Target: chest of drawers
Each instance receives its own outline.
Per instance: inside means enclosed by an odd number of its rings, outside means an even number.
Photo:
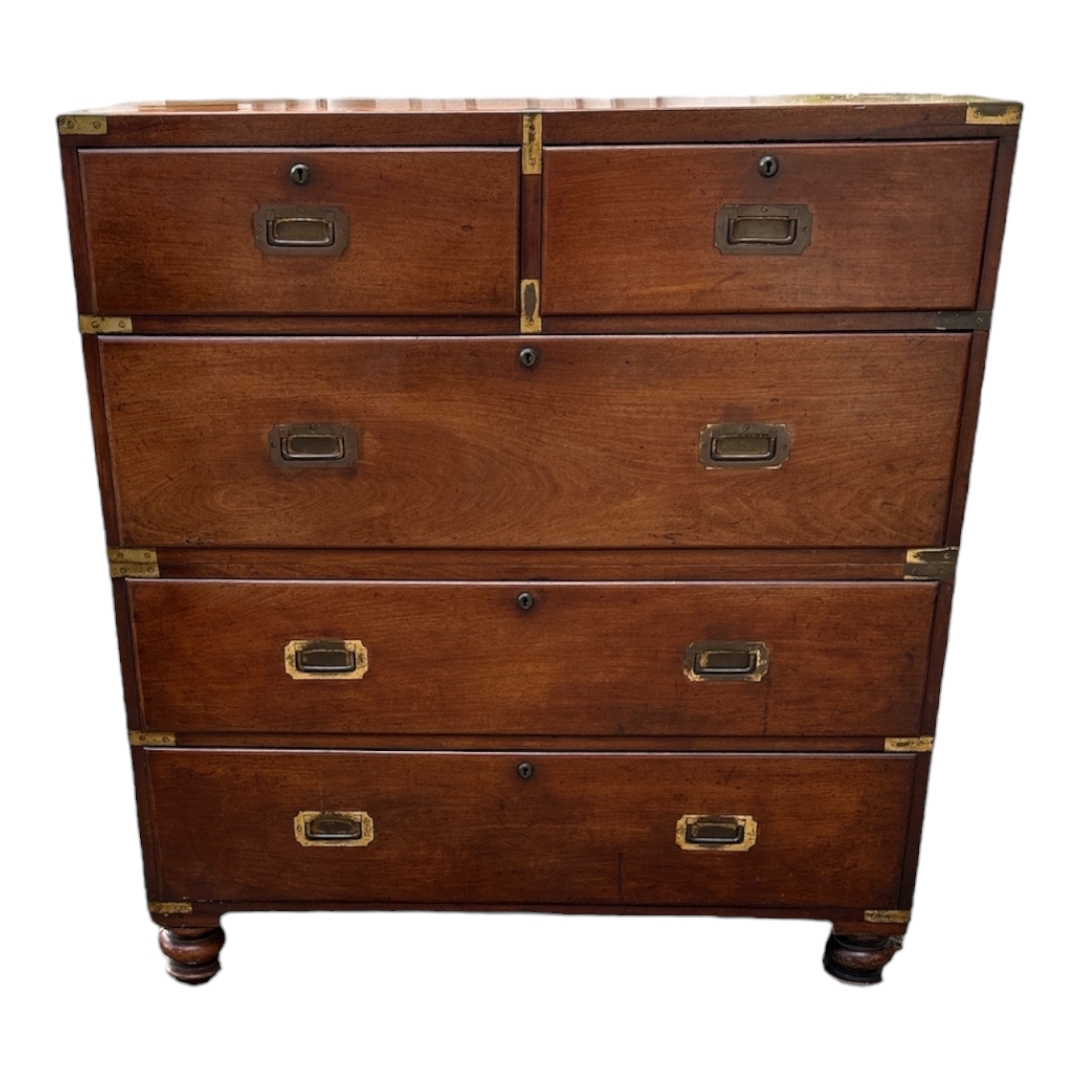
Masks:
[[[962,514],[1020,106],[927,97],[726,102],[281,102],[128,106],[59,118],[73,255],[115,602],[149,903],[173,977],[198,984],[218,971],[222,913],[243,910],[414,908],[759,915],[830,920],[825,968],[846,982],[876,982],[908,925]]]

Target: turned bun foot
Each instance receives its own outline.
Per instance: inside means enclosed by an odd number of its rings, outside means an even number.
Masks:
[[[218,956],[225,940],[224,931],[219,927],[209,928],[202,927],[193,929],[163,928],[159,935],[160,947],[168,959],[167,971],[175,980],[190,984],[202,984],[212,978],[220,969]]]
[[[840,935],[833,932],[828,939],[823,960],[826,971],[842,982],[866,985],[882,982],[882,968],[903,945],[900,936],[850,935]]]

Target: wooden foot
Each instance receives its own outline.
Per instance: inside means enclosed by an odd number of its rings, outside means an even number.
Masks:
[[[823,960],[826,971],[841,981],[853,984],[866,985],[882,982],[882,968],[902,946],[902,938],[897,935],[882,936],[878,935],[842,935],[833,932],[828,939]]]
[[[175,980],[190,984],[202,984],[212,978],[220,969],[218,955],[225,941],[224,931],[219,926],[211,928],[162,928],[159,934],[160,947],[168,959],[167,971]]]

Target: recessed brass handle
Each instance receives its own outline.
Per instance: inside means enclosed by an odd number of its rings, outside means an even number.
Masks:
[[[769,650],[763,642],[740,641],[706,641],[692,643],[686,650],[684,656],[684,674],[692,681],[736,681],[759,682],[764,678],[769,666]]]
[[[269,434],[269,448],[272,461],[281,468],[346,468],[355,465],[358,456],[359,436],[354,428],[345,424],[281,424],[273,426]]]
[[[727,204],[716,214],[714,230],[714,244],[723,254],[753,254],[796,255],[804,251],[810,242],[812,215],[807,206],[799,204]]]
[[[751,815],[684,815],[676,823],[676,843],[685,850],[708,851],[748,851],[757,841],[757,823]]]
[[[357,847],[370,845],[374,838],[373,820],[365,811],[302,811],[294,818],[294,837],[303,846]]]
[[[254,233],[257,247],[267,255],[338,255],[346,248],[348,237],[348,221],[345,212],[340,207],[284,206],[261,206],[254,215]]]
[[[338,639],[307,639],[290,641],[285,647],[285,669],[292,679],[362,679],[368,670],[368,651],[361,641]]]
[[[699,435],[699,461],[708,469],[733,468],[778,468],[786,462],[790,454],[792,438],[785,424],[741,423],[708,424]]]

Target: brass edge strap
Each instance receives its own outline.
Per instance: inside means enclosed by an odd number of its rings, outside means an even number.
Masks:
[[[109,547],[107,551],[111,578],[156,578],[161,577],[155,549]]]
[[[134,730],[128,730],[129,742],[132,746],[176,746],[176,734],[169,732],[149,732]]]
[[[915,737],[887,737],[884,741],[884,751],[889,752],[929,752],[933,749],[934,736],[919,736]]]
[[[910,910],[888,910],[868,909],[864,911],[864,921],[874,923],[894,923],[903,924],[909,922],[910,918]]]
[[[542,325],[540,310],[540,279],[522,279],[520,286],[520,302],[521,306],[520,323],[520,333],[541,333]]]
[[[974,311],[940,311],[935,313],[935,329],[943,331],[986,331],[990,329],[992,312],[986,310],[976,310]]]
[[[62,115],[57,118],[58,131],[60,135],[105,135],[108,131],[108,121],[106,116],[98,115],[75,114],[77,115]]]
[[[535,112],[522,114],[522,144],[521,171],[523,175],[538,175],[542,173],[542,114]]]
[[[79,325],[80,333],[87,334],[115,334],[132,333],[133,329],[131,317],[123,316],[110,317],[79,314]]]

